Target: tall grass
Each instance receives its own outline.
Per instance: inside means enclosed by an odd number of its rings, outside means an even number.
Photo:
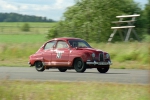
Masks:
[[[0,96],[1,100],[148,100],[150,99],[149,94],[150,93],[148,85],[137,85],[123,84],[105,83],[101,83],[89,82],[91,83],[85,82],[76,82],[72,83],[64,82],[48,82],[28,81],[0,81]]]
[[[116,68],[118,68],[114,66],[120,66],[120,68],[142,68],[140,69],[144,68],[148,69],[150,68],[149,63],[150,65],[150,44],[145,42],[140,43],[138,42],[129,42],[125,43],[112,43],[104,44],[106,43],[101,44],[97,44],[93,43],[91,45],[96,48],[101,49],[108,52],[109,53],[110,53],[112,61],[114,62],[113,67]]]
[[[91,43],[91,45],[95,48],[101,49],[108,52],[110,55],[113,63],[114,64],[110,66],[113,68],[120,68],[125,69],[123,68],[138,69],[150,69],[149,62],[150,64],[150,48],[148,43],[138,43],[134,42],[136,43],[124,43],[106,44],[99,44]],[[1,43],[0,46],[0,66],[27,66],[28,59],[30,55],[34,53],[42,46],[44,42],[39,42],[35,40],[30,41],[29,39],[27,42],[28,43],[24,43],[22,39],[22,42],[18,43],[16,40],[16,43],[12,44],[13,43]]]
[[[45,35],[39,34],[18,34],[20,35],[15,34],[11,34],[5,35],[7,34],[3,34],[1,35],[0,36],[0,66],[28,66],[28,64],[27,64],[29,56],[37,51],[40,46],[46,41],[47,41],[47,38],[46,40]]]
[[[9,44],[11,45],[5,44],[0,44],[0,66],[18,66],[22,67],[24,66],[28,66],[27,61],[28,63],[29,57],[29,56],[37,51],[38,49],[42,44],[43,43],[23,43],[19,44]]]

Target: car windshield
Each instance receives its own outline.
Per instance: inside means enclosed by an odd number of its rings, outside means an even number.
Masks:
[[[75,48],[73,47],[86,48],[91,48],[91,47],[86,41],[82,40],[68,40],[68,41],[71,46],[71,47]]]

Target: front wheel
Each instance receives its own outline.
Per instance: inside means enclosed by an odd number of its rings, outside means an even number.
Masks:
[[[96,69],[101,73],[106,73],[109,69],[109,64],[108,66],[103,66]]]
[[[65,68],[59,68],[57,69],[61,72],[66,72],[68,70]]]
[[[45,69],[42,62],[40,61],[39,61],[35,63],[35,67],[38,72],[43,72]]]
[[[74,67],[76,71],[76,72],[80,72],[81,73],[85,71],[86,70],[86,66],[84,62],[83,62],[81,58],[76,58],[78,59],[75,59],[74,63]]]

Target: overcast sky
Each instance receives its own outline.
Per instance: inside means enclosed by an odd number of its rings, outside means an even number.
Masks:
[[[23,14],[34,15],[41,16],[56,20],[60,20],[67,7],[71,6],[75,3],[74,0],[0,0],[0,12],[8,12],[6,13],[13,12]],[[148,0],[133,0],[137,2],[139,2],[143,7],[145,3],[146,4]]]

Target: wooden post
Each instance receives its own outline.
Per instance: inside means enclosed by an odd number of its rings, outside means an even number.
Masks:
[[[127,42],[129,39],[131,33],[132,31],[139,42],[140,40],[135,30],[134,29],[135,26],[133,25],[135,21],[136,17],[141,16],[139,14],[135,14],[133,15],[128,15],[116,16],[116,18],[119,18],[119,21],[113,21],[112,23],[118,24],[117,25],[117,27],[112,27],[110,28],[114,30],[112,34],[111,33],[109,40],[108,38],[108,42],[111,42],[113,38],[117,32],[118,29],[119,31],[120,36],[122,39],[123,40]],[[127,33],[125,37],[125,39],[123,34],[120,30],[122,29],[128,29]],[[131,17],[132,19],[127,21],[123,21],[123,18],[128,18]],[[121,26],[122,23],[128,23],[127,26]]]

